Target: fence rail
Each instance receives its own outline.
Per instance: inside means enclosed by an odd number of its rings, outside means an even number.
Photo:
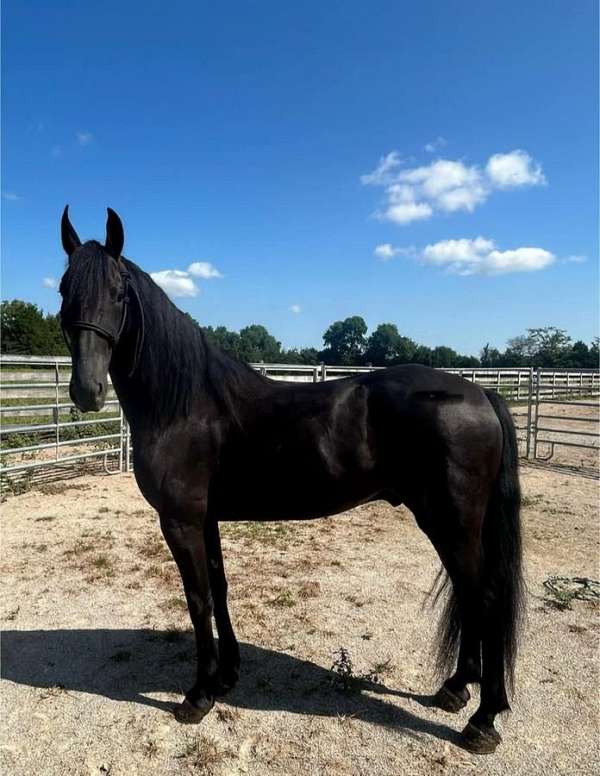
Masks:
[[[3,478],[21,475],[31,476],[50,467],[86,467],[95,462],[107,471],[129,471],[131,464],[131,443],[128,425],[113,389],[109,382],[108,399],[102,411],[84,419],[70,401],[68,392],[71,364],[70,357],[0,356],[0,474]],[[598,409],[598,401],[582,401],[600,396],[600,370],[551,370],[527,368],[502,369],[496,368],[451,368],[444,370],[497,391],[513,403],[513,412],[523,455],[528,458],[546,460],[553,456],[557,446],[598,450],[598,417],[589,409],[581,416],[581,407]],[[351,375],[376,371],[382,367],[278,364],[254,363],[251,367],[272,379],[296,382],[319,382],[338,379]]]

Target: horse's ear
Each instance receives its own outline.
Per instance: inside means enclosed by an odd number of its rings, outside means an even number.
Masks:
[[[82,244],[76,232],[70,222],[68,214],[68,205],[66,205],[61,220],[61,238],[63,247],[68,257]]]
[[[106,229],[107,230],[105,246],[106,251],[115,259],[119,259],[124,245],[124,232],[121,220],[117,214],[111,208],[107,208],[108,215]]]

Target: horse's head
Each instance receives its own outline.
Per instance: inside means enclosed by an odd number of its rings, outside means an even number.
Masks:
[[[121,256],[124,240],[123,227],[117,214],[109,208],[108,213],[106,242],[102,245],[95,241],[81,242],[69,220],[67,206],[64,211],[61,224],[62,243],[68,257],[68,265],[60,283],[60,292],[62,296],[61,317],[62,326],[72,355],[72,375],[70,385],[70,396],[75,405],[82,411],[99,411],[106,401],[108,372],[113,351],[123,331],[126,315],[127,271]]]

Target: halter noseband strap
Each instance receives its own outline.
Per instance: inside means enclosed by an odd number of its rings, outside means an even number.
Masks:
[[[75,328],[93,331],[106,339],[113,348],[116,345],[125,327],[127,316],[127,312],[130,301],[129,293],[131,292],[137,303],[140,317],[140,323],[136,338],[136,344],[134,350],[134,356],[131,368],[129,372],[128,377],[133,375],[137,367],[145,334],[144,313],[139,294],[128,270],[123,268],[120,273],[123,281],[124,291],[122,314],[118,331],[115,333],[96,323],[88,321],[76,321],[70,324],[70,328]],[[67,346],[70,350],[70,343],[64,325],[61,326]]]

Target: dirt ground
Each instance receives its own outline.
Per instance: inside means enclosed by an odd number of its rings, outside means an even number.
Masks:
[[[570,609],[558,609],[547,599],[543,581],[552,575],[598,578],[598,480],[569,473],[522,467],[528,616],[517,675],[517,693],[512,712],[499,722],[504,741],[494,756],[476,757],[459,748],[457,734],[477,705],[475,699],[457,716],[428,706],[428,697],[437,687],[430,658],[436,619],[427,598],[438,567],[436,555],[409,512],[380,503],[363,506],[330,519],[301,523],[223,525],[225,559],[230,585],[230,608],[243,653],[240,685],[198,726],[179,726],[168,710],[192,681],[193,642],[177,573],[162,542],[155,513],[145,504],[131,475],[93,476],[52,484],[7,499],[2,508],[2,735],[0,745],[2,771],[6,776],[132,774],[242,774],[316,776],[385,776],[431,774],[598,774],[598,609],[596,602],[574,601]],[[341,646],[350,657],[354,679],[345,690],[332,665]]]

